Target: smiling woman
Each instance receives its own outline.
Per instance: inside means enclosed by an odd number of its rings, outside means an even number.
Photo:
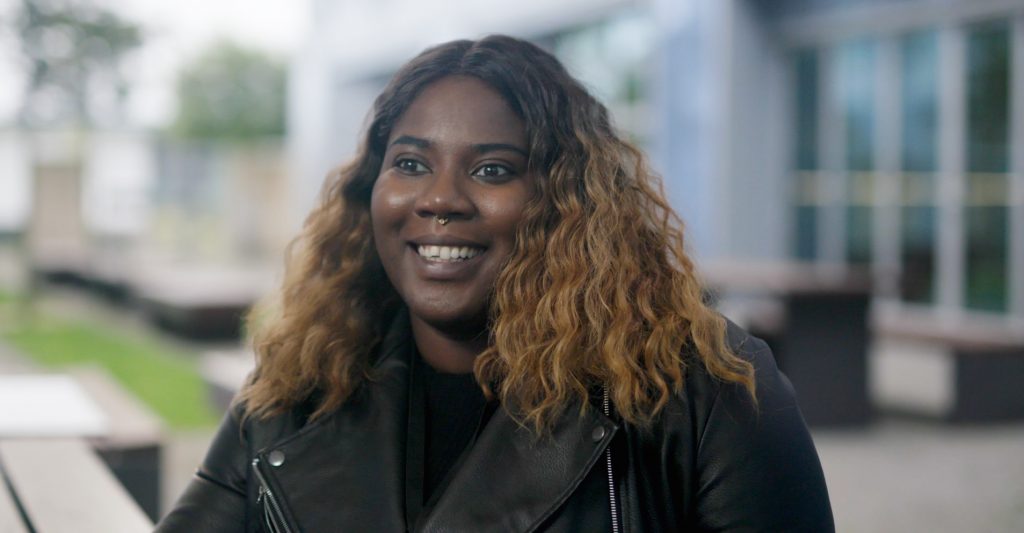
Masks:
[[[779,373],[766,346],[708,308],[683,245],[682,232],[642,154],[616,135],[602,106],[548,53],[524,41],[496,35],[477,41],[457,41],[430,48],[401,68],[376,101],[362,149],[355,160],[331,175],[291,254],[275,317],[262,318],[254,339],[258,366],[225,421],[195,479],[158,531],[645,531],[712,530],[829,531],[832,520],[821,468],[787,379]]]

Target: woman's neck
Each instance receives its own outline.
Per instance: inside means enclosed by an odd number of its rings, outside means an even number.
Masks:
[[[454,333],[441,330],[415,317],[411,317],[411,324],[414,342],[422,358],[436,370],[445,373],[468,373],[472,372],[475,359],[487,346],[487,331],[480,331],[472,334],[461,332]]]

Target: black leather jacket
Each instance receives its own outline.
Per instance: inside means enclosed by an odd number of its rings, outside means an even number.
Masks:
[[[424,508],[416,525],[405,524],[405,452],[410,342],[409,327],[393,325],[375,365],[379,376],[335,413],[308,424],[303,408],[270,420],[249,419],[240,424],[238,408],[227,414],[198,473],[172,511],[157,525],[157,531],[187,533],[281,531],[327,532],[346,531],[514,532],[531,531],[568,532],[612,531],[606,447],[612,446],[612,474],[619,532],[716,531],[834,531],[832,515],[820,463],[787,379],[778,371],[767,345],[730,322],[728,334],[731,347],[756,366],[759,410],[755,413],[748,395],[739,387],[712,379],[695,359],[688,367],[685,390],[668,405],[651,428],[642,429],[603,415],[600,408],[566,411],[549,435],[539,439],[516,423],[501,408],[491,417],[443,492]]]

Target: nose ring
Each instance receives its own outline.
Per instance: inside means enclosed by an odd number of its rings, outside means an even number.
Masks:
[[[439,216],[435,215],[435,219],[440,225],[444,226],[448,224],[450,220],[448,216]]]

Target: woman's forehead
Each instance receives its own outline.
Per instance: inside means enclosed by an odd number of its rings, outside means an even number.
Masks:
[[[392,128],[388,141],[389,145],[402,137],[420,139],[436,144],[468,145],[485,144],[509,144],[525,149],[527,145],[527,135],[524,123],[500,93],[484,82],[476,78],[467,76],[449,76],[427,85],[414,99]]]

